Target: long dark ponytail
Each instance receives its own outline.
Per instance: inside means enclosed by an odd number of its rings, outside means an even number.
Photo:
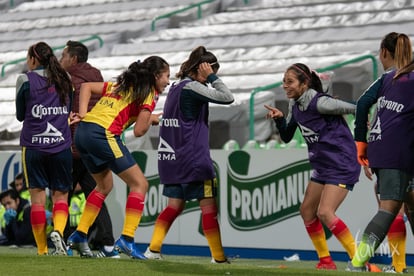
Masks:
[[[117,85],[114,91],[115,94],[120,94],[127,98],[131,97],[132,101],[137,101],[138,104],[142,104],[148,96],[155,88],[156,80],[155,76],[168,69],[169,65],[164,59],[158,56],[150,56],[142,62],[138,61],[131,63],[128,68],[117,77]]]
[[[305,83],[306,82],[308,83],[308,87],[313,89],[318,92],[323,93],[324,93],[322,83],[317,73],[309,68],[308,66],[302,63],[296,63],[288,67],[287,71],[289,70],[293,70],[301,83]]]
[[[188,59],[183,63],[182,64],[179,71],[176,75],[177,78],[182,79],[190,75],[194,75],[193,76],[197,75],[198,69],[199,64],[206,62],[211,64],[211,66],[214,72],[217,72],[220,66],[215,55],[209,51],[208,52],[204,46],[199,46],[192,51]]]
[[[71,80],[69,76],[60,64],[57,58],[54,54],[52,49],[47,43],[43,42],[39,42],[29,47],[28,53],[29,57],[33,57],[37,59],[40,64],[45,68],[46,75],[48,79],[48,85],[55,85],[56,90],[60,100],[60,105],[66,105],[66,101],[71,92],[73,88]]]

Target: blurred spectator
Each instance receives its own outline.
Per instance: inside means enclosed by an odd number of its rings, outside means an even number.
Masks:
[[[6,228],[2,229],[3,235],[0,240],[0,245],[15,245],[19,246],[26,245],[35,245],[35,241],[33,236],[30,218],[31,207],[29,201],[21,198],[17,192],[13,188],[5,191],[0,194],[0,201],[5,210],[3,217],[5,223],[5,227]]]
[[[64,234],[69,236],[73,231],[75,231],[79,223],[82,214],[86,204],[86,200],[85,195],[79,183],[77,183],[75,187],[72,195],[70,199],[69,210],[69,232],[70,233]]]
[[[30,203],[30,193],[24,181],[23,173],[19,173],[15,178],[14,181],[9,184],[9,186],[13,189],[18,192],[20,197],[29,201]]]

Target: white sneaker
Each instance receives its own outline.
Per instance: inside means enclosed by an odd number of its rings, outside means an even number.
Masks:
[[[162,260],[163,258],[161,254],[162,253],[157,252],[153,252],[148,248],[150,247],[148,247],[145,252],[144,255],[147,259],[158,260]]]
[[[291,255],[293,256],[287,257],[285,255],[284,260],[287,261],[299,261],[300,259],[299,255],[297,253],[295,254]]]
[[[211,260],[212,265],[213,264],[230,264],[230,262],[227,257],[224,261],[218,261],[213,258]]]

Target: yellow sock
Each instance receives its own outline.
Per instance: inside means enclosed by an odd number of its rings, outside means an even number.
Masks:
[[[320,259],[331,255],[330,254],[328,247],[324,230],[322,225],[318,218],[317,218],[315,219],[309,223],[305,223],[305,227],[313,244],[319,258]]]
[[[351,260],[354,257],[356,249],[354,237],[353,238],[352,234],[349,229],[342,220],[337,217],[337,218],[334,219],[332,223],[328,226],[330,230],[335,236],[347,252]]]
[[[142,216],[143,208],[144,208],[145,194],[134,192],[129,192],[126,204],[125,217],[123,229],[122,234],[129,237],[135,237],[135,232],[139,224],[140,220]]]
[[[53,213],[52,218],[53,216],[53,222],[54,230],[59,232],[62,237],[63,237],[64,231],[67,223],[68,215],[68,205],[67,201],[61,200],[55,203],[53,207]]]
[[[397,272],[400,273],[406,268],[406,229],[404,219],[402,214],[398,214],[392,224],[387,235],[390,251],[392,258],[392,264]]]
[[[202,225],[203,231],[208,242],[211,253],[213,258],[217,261],[225,261],[226,259],[222,245],[220,230],[219,225],[217,219],[217,207],[214,205],[201,206],[202,214]]]
[[[180,214],[182,210],[178,210],[170,206],[167,206],[159,215],[155,223],[153,234],[150,245],[149,247],[151,251],[156,252],[161,252],[162,243],[166,236],[170,227],[175,219]]]
[[[39,204],[32,204],[31,211],[31,219],[32,231],[36,242],[37,250],[37,254],[39,255],[43,255],[48,253],[47,241],[46,228],[47,223],[46,222],[46,217],[45,208],[43,205]]]
[[[93,190],[89,195],[87,199],[86,205],[77,228],[77,231],[87,234],[91,225],[92,225],[96,218],[99,213],[103,203],[106,197],[104,194],[100,193],[95,190]]]

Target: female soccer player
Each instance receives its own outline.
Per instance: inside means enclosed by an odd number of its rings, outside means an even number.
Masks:
[[[31,213],[31,221],[33,233],[36,242],[38,255],[48,254],[46,230],[47,226],[45,208],[47,195],[45,189],[49,188],[51,192],[53,207],[52,213],[54,230],[50,233],[50,237],[56,248],[54,254],[66,255],[66,245],[62,239],[68,216],[68,193],[72,187],[72,181],[71,172],[72,168],[71,149],[71,135],[68,121],[70,113],[70,95],[72,91],[72,84],[69,76],[61,66],[49,45],[43,42],[39,42],[29,47],[27,55],[27,64],[29,72],[19,75],[17,80],[16,109],[16,118],[23,123],[20,139],[20,144],[22,148],[22,158],[25,181],[29,188],[32,206]]]
[[[269,110],[266,117],[274,119],[283,141],[288,143],[292,138],[298,126],[308,146],[309,158],[313,173],[306,189],[305,196],[300,208],[300,212],[307,231],[319,256],[319,262],[316,266],[317,269],[336,269],[336,265],[330,255],[322,223],[328,227],[340,242],[347,252],[350,258],[354,257],[355,247],[355,241],[350,231],[346,225],[335,213],[338,208],[359,178],[361,168],[356,159],[356,147],[351,133],[342,115],[355,112],[355,105],[335,99],[324,93],[319,76],[307,66],[301,63],[296,63],[287,68],[283,80],[283,87],[290,101],[288,114],[286,117],[279,109],[266,105],[264,106]]]
[[[366,176],[372,181],[372,172],[368,166],[367,152],[366,151],[367,147],[368,117],[370,109],[377,101],[379,92],[381,88],[385,74],[401,68],[409,64],[412,59],[412,48],[410,38],[405,34],[401,33],[391,32],[384,36],[380,44],[380,49],[379,58],[386,73],[376,80],[361,96],[358,100],[355,121],[355,129],[354,134],[358,152],[358,161],[364,168]],[[404,216],[404,205],[403,205],[391,226],[387,235],[389,245],[392,256],[392,265],[383,267],[383,271],[392,273],[395,272],[400,273],[406,270],[406,230]],[[377,184],[375,187],[376,196],[379,191]],[[379,197],[378,202],[380,203]]]
[[[78,126],[75,136],[75,143],[83,161],[97,183],[96,187],[87,198],[87,203],[76,231],[68,239],[68,244],[74,249],[78,250],[82,257],[94,257],[88,245],[86,234],[96,218],[105,199],[113,187],[113,179],[112,172],[116,173],[128,186],[129,192],[126,203],[125,217],[122,235],[115,243],[115,249],[133,258],[146,259],[134,244],[134,236],[142,215],[145,197],[148,187],[148,183],[143,173],[121,139],[121,135],[124,130],[134,123],[134,135],[138,137],[144,135],[152,124],[159,124],[159,118],[157,114],[151,114],[155,107],[159,95],[169,83],[170,72],[168,63],[163,58],[152,56],[141,62],[133,62],[117,79],[116,83],[110,82],[82,83],[80,93],[80,103],[78,116],[81,120]],[[102,93],[102,96],[90,112],[86,113],[91,93]]]
[[[378,192],[380,196],[379,203],[379,210],[366,227],[354,258],[348,264],[347,270],[354,271],[366,271],[365,262],[372,257],[376,249],[388,233],[390,245],[396,246],[392,248],[393,258],[392,267],[383,269],[387,272],[396,272],[400,273],[406,270],[405,255],[405,226],[403,218],[402,206],[404,201],[411,204],[413,188],[411,184],[413,175],[411,151],[413,142],[411,137],[412,129],[411,122],[414,110],[410,104],[410,92],[413,88],[414,83],[408,80],[413,77],[412,69],[409,65],[412,59],[412,49],[411,42],[408,36],[404,34],[390,33],[382,41],[380,58],[385,70],[387,64],[396,68],[398,73],[394,70],[387,72],[372,85],[358,100],[355,133],[355,138],[358,149],[358,160],[365,168],[366,175],[371,178],[373,170],[377,178]],[[367,144],[367,125],[369,109],[375,103],[377,103],[377,113],[371,128]],[[414,208],[407,204],[409,220],[413,229],[412,213]],[[387,60],[387,53],[390,57]]]
[[[144,255],[150,259],[161,259],[161,251],[162,243],[171,225],[184,209],[186,201],[197,199],[201,208],[202,218],[202,227],[210,248],[213,263],[224,263],[228,262],[223,250],[219,226],[217,218],[218,211],[216,202],[217,190],[217,183],[209,148],[208,109],[209,102],[220,104],[231,104],[234,100],[233,95],[223,82],[216,76],[219,66],[216,56],[201,46],[193,50],[188,59],[183,63],[177,76],[181,80],[170,88],[163,112],[163,122],[160,128],[160,144],[158,150],[158,156],[174,154],[175,158],[159,158],[158,165],[160,180],[164,185],[163,194],[168,197],[168,205],[160,214],[156,221],[151,242]],[[211,88],[206,84],[211,84]]]

